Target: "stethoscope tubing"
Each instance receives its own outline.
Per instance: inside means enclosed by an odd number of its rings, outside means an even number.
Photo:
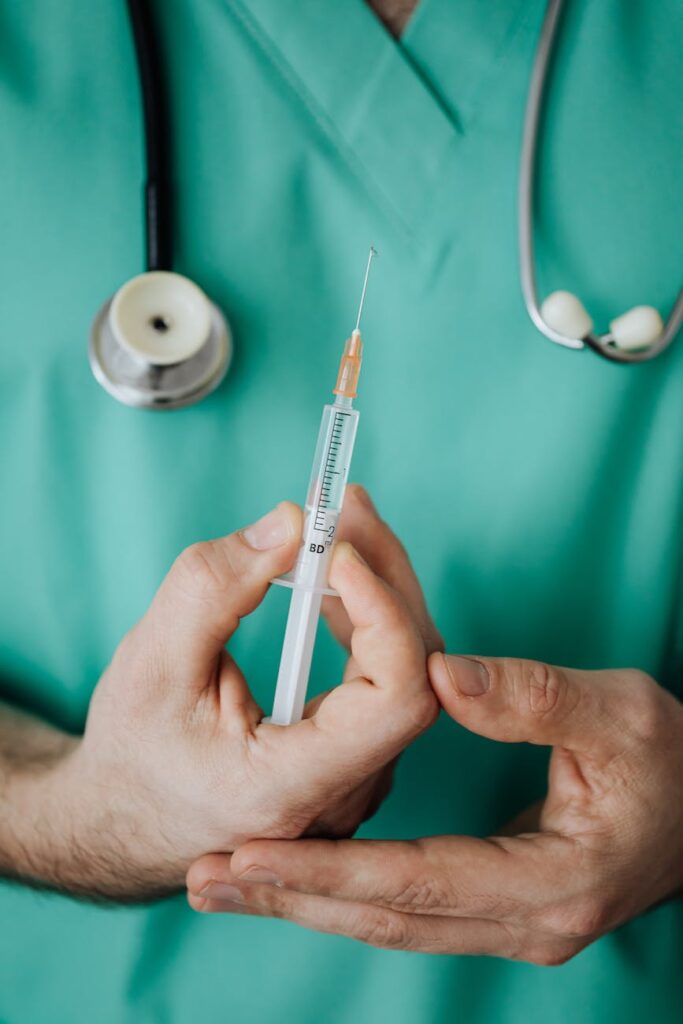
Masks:
[[[146,165],[146,177],[144,191],[146,266],[147,271],[172,270],[173,264],[172,196],[171,167],[171,121],[165,85],[167,78],[164,74],[161,52],[148,0],[126,0],[134,44],[142,104]]]

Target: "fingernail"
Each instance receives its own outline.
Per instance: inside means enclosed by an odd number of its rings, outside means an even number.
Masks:
[[[452,686],[462,695],[472,697],[481,695],[489,690],[490,684],[489,674],[483,663],[474,659],[456,656],[444,656],[445,665],[449,675]]]
[[[223,901],[227,901],[242,905],[245,903],[244,897],[238,887],[229,884],[211,881],[198,893],[201,897]]]
[[[290,539],[292,534],[290,521],[283,507],[279,505],[256,522],[242,531],[242,536],[247,544],[255,550],[266,550],[275,548],[280,546]]]
[[[200,908],[200,912],[207,913],[216,913],[214,912],[243,914],[248,911],[244,903],[238,904],[232,901],[226,900],[217,900],[208,907],[206,905]]]
[[[238,876],[241,880],[252,882],[275,885],[281,887],[285,884],[270,870],[257,865],[254,865]]]

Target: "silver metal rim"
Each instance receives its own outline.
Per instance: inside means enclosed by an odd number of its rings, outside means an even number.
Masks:
[[[218,307],[211,302],[211,329],[205,344],[192,358],[182,363],[165,366],[155,366],[136,358],[120,346],[109,326],[109,312],[113,297],[107,300],[98,311],[91,329],[88,348],[89,362],[95,379],[116,400],[131,407],[159,410],[172,410],[195,404],[219,387],[229,369],[233,353],[233,340],[230,326]]]

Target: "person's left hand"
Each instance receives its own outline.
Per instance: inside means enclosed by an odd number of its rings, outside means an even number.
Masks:
[[[531,661],[459,658],[433,654],[429,662],[431,682],[444,708],[462,725],[493,740],[553,745],[546,799],[528,810],[502,834],[485,839],[445,835],[411,842],[299,840],[252,840],[230,856],[213,854],[192,866],[187,879],[190,905],[204,912],[229,911],[285,918],[315,930],[346,935],[377,946],[439,953],[493,955],[548,965],[563,963],[591,942],[636,915],[679,892],[683,884],[683,809],[680,797],[683,774],[683,708],[674,697],[641,672],[626,670],[591,672],[555,668]],[[466,785],[466,765],[454,765],[452,785]],[[225,883],[231,884],[232,903],[220,900]]]
[[[375,574],[380,577],[405,605],[421,635],[427,655],[444,649],[443,640],[431,617],[419,582],[406,551],[397,536],[380,516],[367,491],[361,485],[351,484],[346,488],[344,507],[337,532],[337,541],[349,542],[365,560]],[[397,757],[363,780],[360,785],[347,792],[332,806],[318,816],[314,824],[307,829],[305,835],[335,838],[352,835],[361,823],[374,815],[391,790]],[[363,673],[352,651],[353,626],[344,603],[337,597],[325,596],[323,600],[322,611],[331,633],[348,654],[341,681],[352,680]],[[327,691],[307,703],[304,716],[311,718],[331,691]],[[438,705],[435,700],[434,716],[438,718]]]

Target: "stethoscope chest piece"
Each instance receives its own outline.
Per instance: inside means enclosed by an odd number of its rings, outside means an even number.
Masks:
[[[153,409],[171,409],[193,404],[218,387],[227,372],[232,355],[232,338],[229,326],[218,308],[195,283],[183,276],[169,271],[151,271],[139,275],[127,282],[99,310],[92,327],[89,344],[89,358],[95,378],[112,396],[127,405]]]

